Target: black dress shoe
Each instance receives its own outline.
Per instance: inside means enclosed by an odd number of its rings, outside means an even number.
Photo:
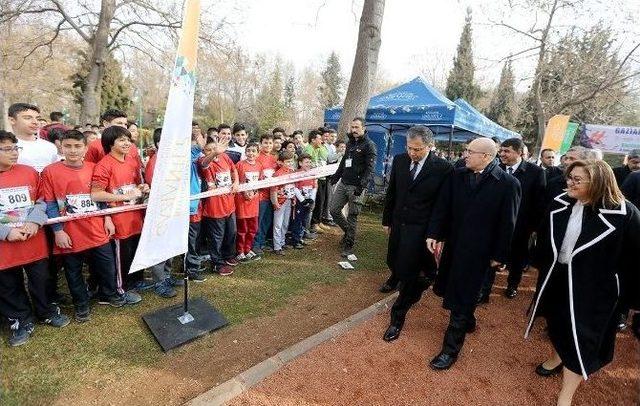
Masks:
[[[507,288],[505,291],[505,296],[510,299],[514,298],[517,294],[517,288],[511,287],[507,287]]]
[[[390,277],[384,284],[380,286],[379,291],[379,292],[383,293],[387,293],[391,292],[396,289],[397,285],[398,285],[398,281],[392,277]]]
[[[472,322],[474,323],[469,323],[467,326],[466,333],[468,333],[470,334],[475,332],[476,330],[476,322]]]
[[[552,369],[547,369],[543,366],[543,362],[536,367],[535,373],[539,375],[545,377],[553,376],[556,375],[561,372],[563,367],[563,363],[561,363],[556,367]]]
[[[476,304],[479,305],[489,303],[490,299],[489,298],[490,294],[488,293],[480,293],[477,299],[477,300]]]
[[[432,369],[437,370],[444,370],[448,369],[455,363],[457,359],[457,355],[452,355],[442,352],[437,356],[431,360],[430,365]]]
[[[383,336],[383,340],[389,342],[396,340],[399,336],[402,328],[394,325],[390,325],[385,332]]]

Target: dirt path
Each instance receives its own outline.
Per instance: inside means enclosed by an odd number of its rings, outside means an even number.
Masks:
[[[555,399],[561,383],[560,377],[540,378],[534,372],[535,366],[546,358],[550,349],[539,324],[530,340],[524,341],[525,312],[532,296],[532,289],[522,290],[515,300],[508,300],[501,295],[506,276],[500,275],[490,303],[477,309],[478,327],[475,333],[469,335],[458,362],[448,371],[436,372],[427,367],[429,360],[439,352],[449,315],[440,307],[441,301],[430,291],[410,313],[400,338],[392,343],[386,343],[380,338],[388,324],[388,314],[381,314],[334,341],[325,343],[287,366],[248,392],[233,400],[232,405],[385,405],[555,405]],[[629,332],[619,334],[614,362],[591,377],[579,390],[574,401],[574,405],[640,405],[640,344]],[[533,276],[525,275],[527,286],[533,286]]]
[[[321,286],[292,300],[290,304],[273,316],[258,318],[218,331],[205,340],[198,340],[167,355],[163,361],[152,368],[141,367],[126,380],[104,377],[95,377],[96,384],[79,391],[75,390],[62,393],[58,398],[57,405],[178,405],[223,382],[257,363],[378,301],[384,296],[377,292],[377,286],[382,282],[384,275],[365,273],[353,275],[343,286]]]

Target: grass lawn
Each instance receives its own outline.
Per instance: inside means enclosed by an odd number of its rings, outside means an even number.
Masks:
[[[125,378],[140,366],[152,368],[170,354],[164,355],[141,318],[141,314],[182,301],[182,294],[170,300],[158,298],[153,292],[143,294],[143,302],[135,306],[118,309],[96,305],[92,307],[92,320],[82,325],[74,322],[62,329],[38,325],[29,343],[17,348],[9,348],[4,339],[0,344],[0,405],[36,405],[52,403],[61,392],[95,383],[106,375],[116,380]],[[225,315],[233,326],[252,318],[274,314],[292,299],[319,285],[338,286],[346,282],[353,271],[343,271],[338,268],[337,243],[339,236],[322,236],[320,241],[303,250],[288,250],[286,257],[267,256],[260,261],[238,266],[233,276],[225,278],[209,274],[206,283],[190,285],[190,297],[203,296]],[[385,271],[386,239],[381,229],[378,213],[364,213],[359,220],[359,232],[357,272],[380,273]],[[63,309],[69,316],[73,309]],[[197,341],[209,339],[204,337]]]

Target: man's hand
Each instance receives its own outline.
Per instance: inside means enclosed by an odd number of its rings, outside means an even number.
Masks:
[[[383,226],[383,229],[386,235],[389,236],[390,234],[391,228],[388,226]]]
[[[231,193],[236,193],[238,191],[239,185],[238,181],[236,181],[232,183],[231,188]]]
[[[499,270],[503,270],[505,267],[505,265],[499,262],[494,260],[490,260],[490,266]]]
[[[15,242],[28,240],[25,232],[20,228],[11,228],[7,236],[6,240],[10,242]]]
[[[142,194],[147,194],[150,192],[150,188],[148,184],[141,184],[139,185],[138,186],[139,191],[140,190]]]
[[[256,191],[252,190],[247,191],[243,192],[246,200],[250,200],[253,199],[256,194]]]
[[[38,231],[40,227],[39,225],[31,222],[28,222],[23,225],[22,230],[25,234],[26,235],[26,239],[28,239],[34,236]]]
[[[427,248],[432,254],[434,253],[436,249],[438,244],[439,244],[436,240],[431,238],[427,238],[426,240],[426,244]]]
[[[140,188],[135,188],[123,195],[123,201],[133,201],[138,199],[142,196],[142,192]]]
[[[68,234],[63,230],[58,231],[54,232],[56,246],[63,249],[71,249],[72,247],[72,241]]]
[[[115,233],[115,226],[110,216],[105,216],[104,221],[104,228],[109,237],[112,237]]]

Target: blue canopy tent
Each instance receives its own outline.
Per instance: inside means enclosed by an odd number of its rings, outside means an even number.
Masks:
[[[369,138],[375,143],[378,151],[378,157],[375,170],[377,175],[385,177],[387,166],[393,156],[404,151],[406,147],[406,129],[416,125],[425,125],[433,131],[436,141],[445,141],[451,143],[465,142],[478,136],[492,136],[497,131],[484,121],[489,120],[462,99],[460,105],[451,101],[418,76],[409,82],[375,96],[370,99],[366,113],[367,130]],[[337,127],[342,111],[342,106],[325,110],[324,119],[326,126]],[[501,133],[496,136],[502,139],[510,138],[511,134]],[[485,130],[491,128],[493,132],[486,135]]]
[[[509,138],[521,138],[521,135],[505,128],[492,121],[481,113],[465,100],[461,98],[457,98],[454,102],[457,106],[455,125],[460,128],[463,128],[473,134],[487,137],[496,137],[502,141]]]

